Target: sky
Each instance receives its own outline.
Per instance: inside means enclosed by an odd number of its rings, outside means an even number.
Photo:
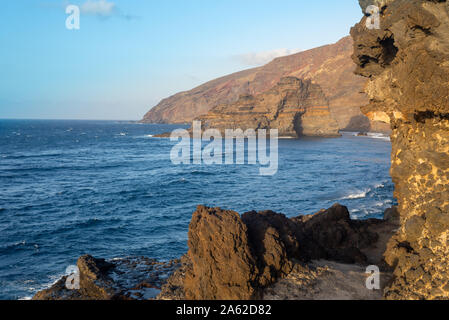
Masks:
[[[3,0],[0,5],[0,118],[35,119],[87,119],[110,120],[138,120],[162,99],[181,91],[189,90],[205,82],[227,74],[265,64],[273,58],[335,42],[349,34],[349,28],[360,20],[362,14],[357,0],[325,0],[315,1],[293,0],[72,0]],[[70,4],[80,7],[80,30],[66,29],[66,7]]]

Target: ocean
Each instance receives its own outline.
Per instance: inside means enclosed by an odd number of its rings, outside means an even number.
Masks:
[[[80,255],[87,253],[97,257],[109,258],[143,256],[165,260],[179,257],[187,251],[187,234],[190,218],[197,205],[218,206],[242,213],[253,210],[273,210],[291,217],[315,212],[338,202],[348,207],[354,219],[381,218],[384,210],[395,204],[391,179],[389,175],[391,144],[384,136],[356,137],[354,133],[344,133],[342,138],[320,138],[288,139],[279,141],[279,169],[274,176],[259,176],[259,165],[173,165],[170,160],[170,152],[176,142],[152,136],[185,126],[143,124],[113,121],[0,120],[0,299],[28,299],[37,291],[52,284],[64,274],[67,266],[75,264]]]

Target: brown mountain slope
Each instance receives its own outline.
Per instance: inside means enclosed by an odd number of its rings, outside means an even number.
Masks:
[[[221,104],[235,103],[241,95],[257,95],[274,87],[282,77],[292,76],[306,80],[311,79],[321,87],[329,101],[329,105],[333,118],[337,120],[340,129],[366,130],[370,129],[370,122],[360,111],[360,107],[368,104],[368,100],[365,94],[361,93],[366,82],[364,78],[354,75],[355,66],[351,58],[353,50],[353,43],[351,37],[345,37],[336,43],[320,47],[288,56],[276,59],[264,66],[232,74],[206,83],[190,91],[182,92],[163,100],[146,114],[141,122],[152,123],[185,123],[190,122],[195,118],[205,114],[214,107]],[[378,124],[371,122],[371,128],[376,130],[385,128],[378,128]]]

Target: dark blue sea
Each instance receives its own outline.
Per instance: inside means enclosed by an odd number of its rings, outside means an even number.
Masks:
[[[337,202],[348,206],[354,218],[382,217],[383,211],[394,204],[392,183],[389,176],[391,143],[381,136],[359,137],[347,132],[342,138],[324,139],[279,140],[279,172],[273,176],[259,176],[259,165],[173,165],[170,160],[170,150],[176,143],[166,139],[154,138],[153,135],[173,130],[179,126],[138,124],[129,122],[89,121],[0,120],[0,299],[20,299],[31,297],[37,290],[47,287],[63,275],[67,266],[75,263],[78,256],[86,253],[105,258],[132,256],[146,256],[163,260],[179,257],[186,252],[187,230],[192,213],[198,204],[222,207],[240,212],[269,209],[291,216],[314,213]]]

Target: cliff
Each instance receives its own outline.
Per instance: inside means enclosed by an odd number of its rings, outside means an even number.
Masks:
[[[363,9],[368,4],[381,2],[381,30],[368,30],[365,26],[366,17],[351,30],[355,49],[353,58],[357,65],[356,73],[369,78],[366,90],[372,103],[362,110],[372,118],[382,119],[392,125],[392,162],[391,173],[395,186],[395,196],[398,200],[401,225],[398,231],[390,241],[385,256],[386,261],[394,268],[394,280],[384,293],[387,299],[449,299],[449,93],[449,2],[444,0],[386,0],[380,1],[359,1]]]
[[[338,123],[332,118],[328,101],[320,86],[308,80],[304,81],[293,77],[281,78],[279,83],[269,90],[256,96],[245,95],[240,97],[236,103],[217,106],[205,115],[198,118],[202,123],[204,129],[211,128],[218,129],[224,132],[225,129],[264,129],[277,128],[280,136],[288,136],[292,137],[303,136],[335,136],[339,135]]]
[[[351,58],[353,50],[351,37],[345,37],[336,43],[276,59],[264,66],[232,74],[206,83],[192,90],[179,93],[163,100],[145,115],[142,122],[151,123],[190,123],[193,119],[205,114],[213,108],[219,105],[235,103],[242,95],[258,95],[270,89],[278,83],[281,78],[291,76],[306,80],[311,79],[321,87],[329,102],[329,106],[332,116],[338,123],[339,129],[362,131],[367,131],[371,129],[377,131],[385,131],[390,129],[380,122],[370,122],[360,111],[360,107],[369,103],[366,95],[361,92],[366,81],[363,77],[357,76],[353,73],[355,66]]]

